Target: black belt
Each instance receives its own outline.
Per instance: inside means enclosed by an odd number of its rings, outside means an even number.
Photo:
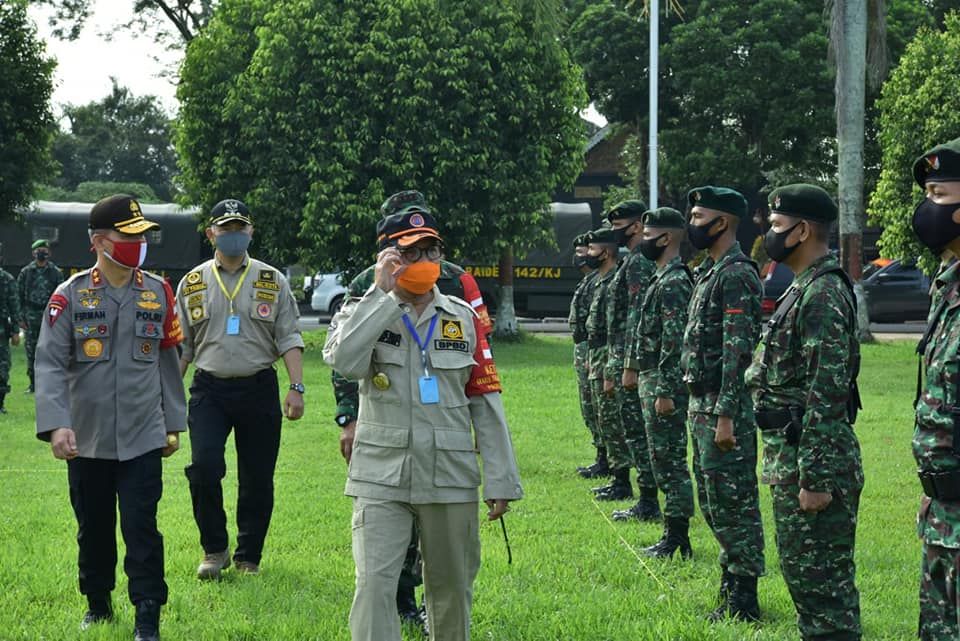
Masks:
[[[201,369],[196,369],[196,376],[209,381],[224,382],[234,382],[238,383],[251,382],[256,382],[268,379],[275,374],[276,370],[271,367],[259,371],[247,376],[231,377],[220,377]]]
[[[955,501],[960,500],[960,469],[956,470],[937,472],[919,472],[918,476],[925,495],[933,499],[945,501]]]
[[[762,431],[782,430],[791,424],[793,417],[790,410],[786,408],[780,409],[756,409],[755,414],[757,426]]]

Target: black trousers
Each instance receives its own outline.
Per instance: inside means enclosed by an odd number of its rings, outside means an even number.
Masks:
[[[205,552],[213,553],[225,551],[229,544],[223,500],[222,481],[226,474],[225,443],[233,429],[237,456],[238,497],[237,508],[237,544],[233,560],[259,563],[273,508],[273,477],[279,450],[282,418],[276,371],[270,368],[249,377],[226,379],[219,379],[201,370],[195,374],[190,390],[188,421],[193,461],[185,470],[190,486],[194,515],[200,534],[200,542]]]
[[[149,598],[165,604],[168,592],[164,577],[164,558],[163,539],[157,528],[157,506],[162,494],[162,472],[161,453],[159,449],[127,461],[79,458],[68,461],[68,476],[71,501],[78,524],[79,565],[79,587],[83,595],[106,595],[114,589],[117,558],[116,528],[117,504],[119,499],[120,526],[125,545],[124,570],[128,578],[128,592],[132,604]]]

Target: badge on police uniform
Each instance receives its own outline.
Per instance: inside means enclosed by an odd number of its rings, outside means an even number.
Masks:
[[[383,391],[389,389],[390,385],[390,380],[386,374],[382,372],[378,372],[373,378],[372,381],[375,387],[379,390]]]

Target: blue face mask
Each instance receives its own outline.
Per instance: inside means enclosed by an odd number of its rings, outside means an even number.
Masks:
[[[247,233],[243,231],[231,231],[215,236],[216,247],[224,256],[233,257],[242,256],[246,251],[251,241],[251,236]]]

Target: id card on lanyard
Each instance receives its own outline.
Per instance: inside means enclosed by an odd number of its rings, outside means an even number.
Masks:
[[[228,301],[229,305],[229,313],[226,324],[226,334],[232,336],[239,335],[240,331],[240,316],[234,312],[234,301],[241,288],[252,263],[252,261],[248,261],[247,265],[241,275],[232,292],[228,292],[219,273],[219,269],[215,264],[212,270],[220,289]]]
[[[427,351],[438,320],[438,313],[432,317],[425,339],[421,339],[408,315],[403,313],[403,321],[420,349],[423,375],[418,378],[420,398],[420,402],[425,405],[439,403],[439,389],[436,377],[430,375],[427,363]]]

